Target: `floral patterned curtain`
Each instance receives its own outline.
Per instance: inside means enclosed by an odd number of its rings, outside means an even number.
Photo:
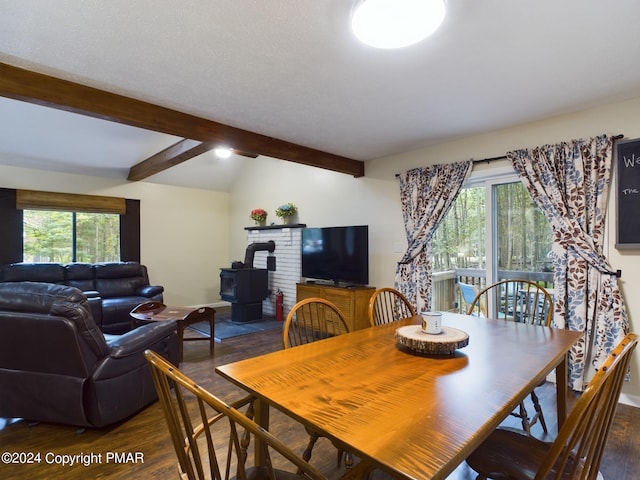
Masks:
[[[612,168],[612,139],[604,135],[595,138],[508,152],[507,155],[534,200],[551,224],[553,233],[554,293],[554,323],[556,327],[580,331],[586,333],[569,353],[569,386],[575,390],[583,391],[594,372],[628,331],[628,319],[617,280],[603,252],[608,193]]]
[[[431,309],[432,281],[431,241],[437,227],[455,200],[473,166],[471,161],[461,162],[413,169],[399,175],[400,185],[401,203],[408,247],[397,267],[395,283],[396,288],[403,293],[416,308],[417,313]]]

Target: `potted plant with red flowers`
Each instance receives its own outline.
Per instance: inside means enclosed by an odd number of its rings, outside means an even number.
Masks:
[[[264,225],[268,214],[267,213],[264,209],[258,208],[256,209],[251,210],[250,214],[250,218],[254,220],[257,226],[258,225]]]

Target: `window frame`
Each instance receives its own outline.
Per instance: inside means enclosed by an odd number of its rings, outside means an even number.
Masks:
[[[3,226],[3,242],[0,242],[0,265],[23,261],[23,211],[17,208],[17,189],[0,188],[0,221]],[[121,261],[141,262],[140,233],[140,223],[141,201],[137,199],[124,199],[126,213],[120,214],[120,255]],[[95,197],[91,195],[82,195],[82,197]],[[60,194],[76,196],[78,194]],[[101,197],[105,199],[114,197]]]

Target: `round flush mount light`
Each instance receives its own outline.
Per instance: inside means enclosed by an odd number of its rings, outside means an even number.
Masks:
[[[230,148],[224,147],[218,147],[214,149],[214,151],[215,155],[219,158],[228,158],[232,155],[232,151]]]
[[[357,38],[364,43],[377,48],[386,49],[400,48],[412,45],[422,40],[431,34],[441,25],[445,15],[445,0],[359,0],[354,5],[351,21],[352,30]]]

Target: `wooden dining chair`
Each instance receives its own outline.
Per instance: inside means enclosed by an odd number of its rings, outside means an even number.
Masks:
[[[372,294],[369,305],[369,319],[371,326],[381,325],[405,318],[411,317],[416,315],[415,309],[404,294],[393,288],[387,287],[378,289]]]
[[[297,302],[292,308],[288,314],[283,327],[283,348],[288,348],[309,343],[349,332],[344,316],[337,306],[328,300],[316,297],[312,297]]]
[[[258,480],[325,479],[324,475],[297,455],[276,437],[261,427],[237,408],[248,406],[251,417],[253,405],[250,396],[230,406],[212,394],[182,373],[176,367],[154,352],[147,350],[145,354],[178,460],[180,478],[192,480],[198,479],[227,480],[232,478]],[[247,466],[249,445],[252,436],[265,444],[266,461],[264,466]],[[279,462],[282,457],[297,468],[300,474],[274,469],[271,460],[271,450]]]
[[[468,315],[487,315],[502,319],[516,322],[549,327],[551,323],[553,312],[553,299],[547,290],[534,282],[526,280],[511,279],[497,282],[485,288],[478,293],[467,310]],[[531,391],[530,396],[535,412],[530,419],[524,402],[521,402],[517,410],[511,414],[522,421],[522,427],[525,432],[530,433],[531,427],[539,421],[544,433],[548,433],[546,421],[535,389]]]
[[[504,319],[522,323],[549,326],[553,315],[553,299],[546,289],[534,282],[520,279],[510,279],[500,281],[486,287],[477,294],[466,312],[470,314],[478,308],[486,315],[496,318]]]
[[[297,302],[292,308],[288,314],[283,327],[283,345],[285,349],[321,340],[349,332],[348,326],[342,313],[336,305],[329,301],[318,297],[312,297]],[[314,447],[320,436],[317,432],[306,429],[310,436],[309,443],[302,456],[304,460],[309,461]],[[339,447],[337,461],[338,466],[342,463],[342,459],[346,454],[345,465],[349,469],[353,464],[353,456]]]
[[[613,420],[623,381],[627,374],[630,358],[637,344],[637,336],[631,332],[620,342],[597,372],[577,401],[560,429],[554,442],[544,442],[517,430],[498,428],[467,458],[467,464],[479,474],[478,479],[509,479],[596,479],[610,427]]]

